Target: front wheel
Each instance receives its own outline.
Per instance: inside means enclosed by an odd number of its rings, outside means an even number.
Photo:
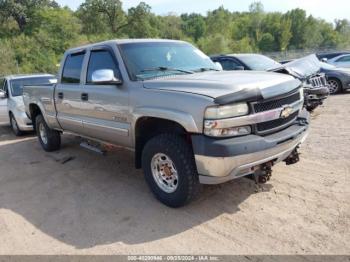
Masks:
[[[21,136],[23,133],[20,129],[16,120],[13,114],[11,112],[10,114],[10,122],[13,133],[17,136]]]
[[[328,80],[329,90],[330,94],[336,94],[340,92],[341,90],[341,82],[337,79],[331,78]]]
[[[143,150],[142,157],[142,166],[145,176],[146,181],[156,198],[169,207],[180,207],[190,202],[197,194],[199,187],[199,181],[193,153],[189,144],[180,136],[173,134],[162,134],[153,138],[147,142]]]
[[[60,149],[61,141],[60,133],[57,131],[49,128],[44,119],[42,115],[38,115],[35,122],[36,126],[36,130],[39,141],[42,147],[45,151],[50,152],[55,151]]]

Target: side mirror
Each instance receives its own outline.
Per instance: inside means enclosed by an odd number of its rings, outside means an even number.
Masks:
[[[214,62],[215,65],[218,70],[223,71],[223,69],[222,65],[218,62]]]
[[[122,81],[114,75],[114,71],[110,69],[100,69],[102,70],[97,70],[93,72],[92,77],[92,83],[97,84],[118,84],[116,85],[122,84]]]
[[[245,70],[244,66],[237,66],[233,68],[235,69],[233,70]]]
[[[328,60],[327,58],[322,58],[321,61],[326,63]]]
[[[0,99],[4,99],[7,98],[6,95],[7,94],[3,91],[0,91]]]

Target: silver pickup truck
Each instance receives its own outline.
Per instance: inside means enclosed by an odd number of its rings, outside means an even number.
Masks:
[[[283,161],[291,165],[299,160],[297,149],[307,136],[308,124],[308,114],[303,108],[303,91],[300,81],[288,75],[269,72],[239,72],[219,71],[217,66],[203,53],[192,45],[182,41],[162,40],[144,40],[115,40],[84,46],[69,50],[65,53],[58,76],[58,83],[54,85],[28,86],[24,87],[24,101],[27,114],[33,121],[43,150],[52,151],[60,149],[60,136],[62,132],[67,132],[103,143],[110,143],[129,148],[134,149],[136,168],[142,168],[147,182],[154,195],[163,203],[172,207],[179,207],[189,202],[197,193],[199,184],[218,184],[240,177],[250,175],[258,183],[266,182],[270,177],[272,164]]]

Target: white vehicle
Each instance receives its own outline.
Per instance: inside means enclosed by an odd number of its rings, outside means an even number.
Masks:
[[[32,121],[26,116],[25,110],[22,93],[23,93],[23,86],[27,85],[31,85],[42,84],[42,85],[54,83],[56,80],[54,76],[49,74],[38,74],[36,75],[17,75],[7,76],[3,78],[0,78],[0,125],[10,125],[13,131],[16,136],[20,136],[24,131],[32,131],[33,129]]]
[[[328,60],[322,60],[337,67],[346,68],[350,68],[350,54],[344,54],[346,55],[341,55]]]

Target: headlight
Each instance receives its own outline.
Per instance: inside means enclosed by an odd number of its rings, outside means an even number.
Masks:
[[[208,136],[217,137],[230,137],[247,135],[251,133],[251,127],[249,126],[243,126],[241,127],[220,128],[215,128],[205,127],[204,130],[204,134]]]
[[[208,107],[205,112],[205,119],[222,119],[240,116],[246,115],[249,113],[249,109],[247,103],[238,103],[236,104],[221,106]]]
[[[249,126],[232,127],[218,128],[218,122],[225,121],[221,119],[233,118],[249,114],[249,108],[247,103],[238,103],[229,105],[208,107],[205,112],[204,129],[204,134],[208,136],[217,137],[231,137],[238,136],[247,135],[251,133],[251,127]]]

